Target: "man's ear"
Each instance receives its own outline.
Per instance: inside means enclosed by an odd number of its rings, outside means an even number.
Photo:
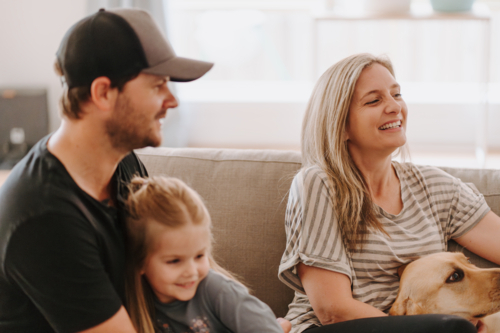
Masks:
[[[118,94],[118,88],[114,87],[115,88],[111,87],[111,80],[106,77],[98,77],[92,82],[90,90],[90,100],[101,110],[106,111],[113,110]]]

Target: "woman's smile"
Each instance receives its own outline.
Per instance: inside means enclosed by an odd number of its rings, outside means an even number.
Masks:
[[[397,129],[401,127],[402,123],[401,119],[396,121],[392,121],[388,122],[383,125],[379,127],[379,130],[384,130]]]

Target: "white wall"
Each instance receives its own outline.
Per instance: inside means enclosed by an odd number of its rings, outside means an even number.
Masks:
[[[286,86],[282,93],[287,95],[276,99],[277,89],[266,86],[262,90],[269,92],[264,99],[248,93],[248,86],[244,86],[241,90],[251,97],[222,102],[218,98],[213,99],[214,94],[212,90],[201,100],[196,100],[190,88],[185,91],[181,87],[195,87],[197,83],[184,83],[178,85],[181,105],[178,110],[172,110],[167,118],[167,125],[175,119],[175,123],[167,128],[167,142],[175,142],[168,135],[181,136],[180,145],[186,144],[198,146],[263,148],[298,148],[300,136],[300,126],[305,106],[314,82],[294,88]],[[75,22],[86,14],[87,0],[0,0],[0,87],[46,87],[49,93],[50,127],[54,131],[60,123],[57,104],[61,91],[60,83],[53,71],[52,66],[59,43],[67,29]],[[421,102],[416,104],[409,101],[410,111],[410,119],[408,133],[410,144],[427,146],[431,148],[439,144],[473,147],[475,140],[475,135],[478,106],[469,104],[426,104]],[[490,111],[488,134],[490,147],[500,149],[500,101],[496,101]],[[229,95],[226,89],[215,87],[219,94]],[[214,87],[215,83],[207,83],[200,91],[206,91],[206,86]],[[413,101],[420,100],[422,96],[413,96]],[[257,82],[251,84],[257,86],[263,84]],[[267,101],[268,94],[274,96]]]
[[[57,103],[62,90],[58,79],[53,70],[53,64],[60,41],[69,27],[86,14],[87,0],[0,0],[0,88],[6,88],[13,87],[17,88],[32,87],[48,89],[49,98],[49,109],[50,129],[55,130],[60,122]]]

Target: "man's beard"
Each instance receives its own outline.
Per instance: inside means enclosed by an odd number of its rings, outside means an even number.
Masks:
[[[151,124],[151,120],[146,119],[146,115],[135,109],[131,104],[129,100],[125,95],[121,94],[117,100],[114,112],[113,117],[106,122],[105,127],[112,146],[118,150],[129,152],[135,149],[151,146],[156,147],[160,145],[161,141],[152,134],[148,129]]]

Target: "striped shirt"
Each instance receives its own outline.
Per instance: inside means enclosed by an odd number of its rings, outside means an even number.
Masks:
[[[377,216],[390,237],[377,230],[370,230],[360,249],[348,253],[342,242],[338,224],[334,215],[326,173],[317,166],[302,169],[295,177],[291,186],[288,202],[285,222],[287,241],[279,269],[279,279],[296,292],[286,317],[293,324],[292,333],[301,332],[308,328],[321,325],[312,308],[297,274],[296,266],[299,262],[313,266],[344,274],[350,278],[353,298],[387,313],[396,298],[399,286],[398,267],[425,255],[447,250],[447,240],[462,236],[478,223],[490,209],[479,192],[456,178],[435,167],[417,166],[410,163],[402,163],[392,162],[400,182],[403,208],[398,215],[389,214],[375,204]]]

